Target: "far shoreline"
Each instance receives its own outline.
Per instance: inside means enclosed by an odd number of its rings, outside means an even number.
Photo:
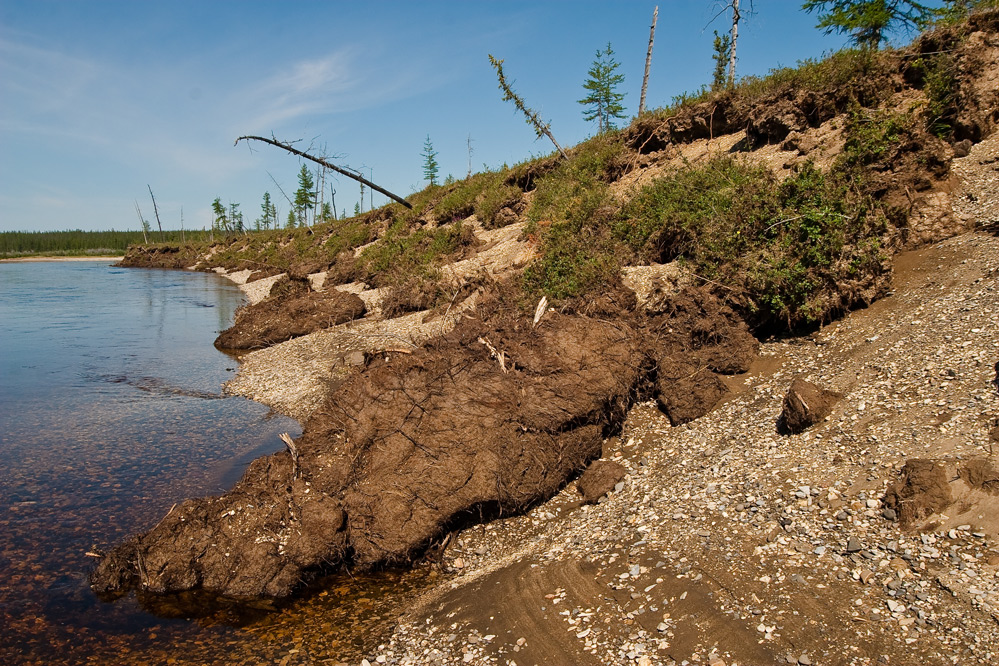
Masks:
[[[25,257],[0,258],[0,262],[22,263],[33,262],[75,262],[98,261],[121,261],[125,258],[122,256],[29,256]]]

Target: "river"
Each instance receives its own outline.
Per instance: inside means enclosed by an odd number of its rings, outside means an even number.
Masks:
[[[237,287],[212,274],[116,268],[107,262],[57,262],[49,263],[0,263],[0,664],[215,663],[312,663],[315,657],[362,652],[364,631],[351,630],[352,624],[382,632],[392,618],[377,602],[385,593],[397,600],[418,583],[413,576],[382,575],[370,583],[328,581],[294,604],[273,611],[220,610],[197,619],[160,617],[187,613],[157,606],[158,616],[148,612],[133,595],[110,605],[94,598],[85,579],[94,562],[92,553],[156,523],[174,503],[193,496],[219,493],[236,481],[250,459],[282,448],[278,433],[300,434],[300,424],[243,398],[222,396],[221,385],[236,370],[236,361],[215,350],[211,343],[218,331],[229,325],[243,298]]]

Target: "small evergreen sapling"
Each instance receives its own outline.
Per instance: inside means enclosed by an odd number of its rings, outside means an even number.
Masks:
[[[617,92],[617,88],[624,80],[624,75],[616,73],[619,64],[613,57],[614,53],[609,42],[605,50],[596,52],[596,57],[588,73],[589,79],[582,85],[590,94],[577,102],[587,107],[583,114],[585,121],[597,121],[600,134],[615,128],[614,119],[625,119],[624,108],[621,103],[626,94]]]
[[[731,52],[731,37],[727,34],[719,35],[718,31],[714,31],[714,51],[713,58],[715,65],[713,73],[712,90],[717,91],[729,86],[733,83],[729,78],[726,71],[728,66]]]
[[[429,182],[430,186],[435,186],[439,169],[439,165],[436,159],[438,154],[434,149],[429,134],[428,134],[425,141],[422,154],[423,160],[423,170],[424,178]]]

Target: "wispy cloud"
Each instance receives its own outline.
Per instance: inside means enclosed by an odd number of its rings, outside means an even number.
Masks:
[[[286,121],[311,114],[335,112],[346,108],[345,101],[351,99],[358,90],[364,77],[351,50],[343,49],[320,58],[291,63],[242,92],[249,107],[256,111],[246,122],[252,128],[273,127]]]
[[[355,47],[345,47],[321,57],[290,63],[243,92],[248,106],[258,111],[245,121],[256,131],[265,131],[288,121],[314,115],[328,115],[367,108],[404,97],[417,91],[422,83],[426,82],[426,70],[431,69],[414,59],[401,63],[372,52],[373,48],[369,44],[366,50]]]

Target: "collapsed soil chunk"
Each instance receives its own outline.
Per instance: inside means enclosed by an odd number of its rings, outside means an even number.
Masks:
[[[103,559],[91,578],[94,590],[106,596],[121,594],[133,585],[158,594],[198,589],[231,597],[286,596],[315,571],[347,562],[362,567],[412,559],[449,526],[485,512],[494,516],[519,511],[556,493],[575,473],[601,454],[602,441],[612,424],[619,423],[643,374],[639,330],[627,320],[612,322],[551,313],[535,328],[529,320],[502,315],[490,321],[468,320],[436,344],[409,355],[379,356],[341,385],[305,426],[305,435],[288,450],[255,461],[234,488],[223,496],[191,500],[175,508],[153,529],[118,546]]]
[[[577,481],[577,488],[582,496],[583,502],[589,504],[595,503],[604,496],[613,491],[617,484],[625,478],[627,471],[625,467],[616,462],[608,460],[596,460],[589,466]]]
[[[929,459],[909,459],[902,468],[898,481],[887,489],[884,502],[887,507],[895,510],[902,525],[910,526],[949,506],[953,499],[946,472],[946,466],[942,461]]]
[[[657,370],[653,390],[660,407],[669,417],[673,425],[686,423],[709,412],[728,391],[718,374],[733,374],[747,371],[758,350],[758,341],[751,335],[745,322],[731,309],[705,289],[688,287],[675,294],[661,291],[652,294],[644,307],[649,316],[650,354]]]
[[[783,408],[779,421],[779,429],[787,433],[799,433],[819,422],[831,413],[832,409],[841,396],[837,393],[823,389],[797,376],[792,382],[785,396],[783,403]]]
[[[425,353],[373,361],[364,374],[347,381],[307,425],[302,450],[321,445],[340,432],[348,443],[342,462],[327,470],[332,484],[348,467],[364,470],[344,492],[355,562],[364,565],[410,558],[450,520],[478,513],[483,506],[491,514],[516,512],[554,494],[572,475],[600,454],[605,431],[623,418],[630,393],[643,377],[638,331],[625,320],[617,323],[551,313],[535,328],[525,319],[504,318],[493,324],[468,322]]]
[[[265,347],[359,318],[365,313],[365,305],[357,295],[332,289],[320,292],[311,292],[305,284],[298,281],[290,281],[275,288],[267,299],[253,305],[245,306],[237,312],[234,324],[219,335],[214,344],[219,349],[239,350],[256,349]]]

